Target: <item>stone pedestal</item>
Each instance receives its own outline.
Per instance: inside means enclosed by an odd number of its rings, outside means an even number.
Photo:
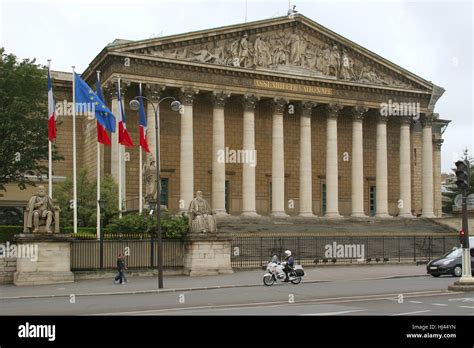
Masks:
[[[74,275],[70,269],[70,255],[71,239],[69,235],[51,234],[20,234],[15,236],[15,240],[18,250],[30,250],[29,254],[20,255],[18,252],[17,258],[16,271],[13,276],[13,283],[18,286],[38,285],[74,282]]]
[[[231,265],[231,240],[230,238],[218,233],[211,234],[207,233],[190,233],[185,240],[185,249],[184,272],[185,275],[194,276],[202,276],[224,274],[229,274],[233,273]]]

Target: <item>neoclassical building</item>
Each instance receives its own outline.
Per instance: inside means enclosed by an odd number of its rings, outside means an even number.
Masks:
[[[138,41],[116,40],[101,51],[81,75],[93,87],[98,69],[111,109],[118,116],[116,82],[120,77],[128,129],[134,142],[138,146],[138,113],[129,109],[129,101],[138,95],[138,85],[142,84],[144,95],[156,102],[171,95],[183,104],[181,112],[171,111],[169,99],[160,103],[160,156],[162,183],[162,203],[175,212],[186,208],[197,190],[201,190],[218,214],[245,215],[356,217],[373,216],[383,218],[393,216],[408,217],[415,216],[430,217],[441,216],[441,176],[440,161],[442,134],[449,122],[435,113],[434,106],[445,90],[299,14],[200,31]],[[124,210],[136,210],[138,206],[139,147],[127,148],[118,145],[114,133],[111,148],[103,147],[101,165],[104,172],[112,174],[118,180],[118,157],[120,152],[130,160],[122,163]],[[96,132],[94,119],[78,118],[78,167],[88,166],[91,181],[96,179]],[[54,164],[55,178],[71,176],[71,119],[64,117],[58,129],[57,147],[66,160]],[[56,71],[53,75],[56,100],[71,99],[71,74]],[[155,149],[153,106],[146,105],[150,148]]]

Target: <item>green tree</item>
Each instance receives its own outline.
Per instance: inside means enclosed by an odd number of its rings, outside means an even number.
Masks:
[[[452,183],[446,186],[446,191],[442,192],[442,196],[448,198],[443,201],[443,205],[442,210],[446,213],[452,213],[452,207],[454,203],[454,200],[457,195],[461,193],[458,188],[455,182],[455,176]],[[468,194],[474,193],[474,157],[469,154],[469,150],[465,149],[463,152],[463,156],[462,160],[468,160],[471,166],[470,181],[470,189]]]
[[[77,205],[78,227],[91,227],[96,226],[96,216],[97,200],[96,191],[97,185],[96,181],[91,182],[88,178],[88,172],[87,168],[82,168],[77,175]],[[71,178],[66,178],[66,180],[55,187],[54,193],[61,210],[61,224],[63,227],[68,226],[73,226],[73,211],[70,202],[73,198],[73,182]],[[118,214],[118,189],[111,175],[105,175],[101,183],[101,199],[106,201],[105,209],[101,213],[103,214],[104,224],[107,224],[114,216]]]
[[[25,59],[21,61],[14,55],[5,53],[4,48],[0,48],[0,186],[0,190],[6,190],[6,183],[17,183],[21,189],[25,189],[27,185],[35,185],[28,176],[40,176],[47,173],[48,148],[47,82],[47,72],[46,68],[36,64],[35,60]],[[55,148],[53,148],[53,160],[63,159],[58,156]]]

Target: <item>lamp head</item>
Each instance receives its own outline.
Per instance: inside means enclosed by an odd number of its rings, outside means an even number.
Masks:
[[[130,109],[134,111],[138,111],[139,109],[139,101],[135,99],[134,99],[130,101],[129,106],[130,104]]]
[[[179,101],[175,100],[171,102],[171,107],[172,111],[179,111],[181,107],[181,103]]]

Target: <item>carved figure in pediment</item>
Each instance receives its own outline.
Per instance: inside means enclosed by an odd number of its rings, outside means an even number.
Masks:
[[[367,67],[363,67],[362,70],[361,76],[359,80],[361,82],[369,83],[373,83],[386,84],[384,80],[378,76],[378,75],[375,71],[371,70],[370,71]]]
[[[328,76],[333,76],[338,77],[339,73],[339,69],[341,61],[341,59],[339,51],[337,45],[334,45],[330,51],[329,55],[328,66]]]
[[[273,52],[272,62],[274,66],[279,65],[283,65],[287,63],[286,59],[288,51],[284,49],[280,46],[279,46],[275,48]]]
[[[256,37],[254,44],[254,61],[255,65],[264,67],[268,67],[272,62],[271,54],[269,45],[264,40],[260,34],[257,34]]]
[[[343,51],[341,59],[341,67],[340,74],[341,78],[347,80],[351,80],[353,76],[353,72],[352,65],[353,65],[352,61],[349,57],[346,50],[344,48]]]
[[[297,65],[301,65],[301,41],[297,31],[295,29],[295,33],[290,34],[287,44],[289,48],[290,57],[289,58],[289,63]]]
[[[244,67],[248,67],[251,65],[250,56],[249,43],[247,34],[243,34],[245,35],[240,39],[238,49],[238,59],[239,57],[240,66]]]

